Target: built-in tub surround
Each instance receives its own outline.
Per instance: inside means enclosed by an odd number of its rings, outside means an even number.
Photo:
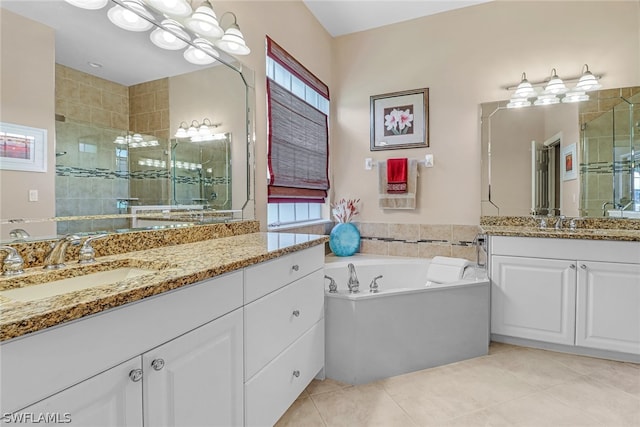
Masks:
[[[322,244],[327,240],[327,236],[280,233],[262,233],[251,233],[181,244],[168,238],[161,247],[116,255],[98,257],[96,264],[85,266],[69,265],[55,273],[60,276],[74,277],[73,270],[94,268],[98,272],[107,263],[123,263],[127,265],[160,267],[157,273],[121,281],[113,285],[104,285],[28,302],[21,302],[0,297],[0,342],[119,306],[236,270],[306,248]],[[0,291],[34,283],[25,279],[21,281],[9,278],[0,278]],[[42,269],[25,271],[25,278],[42,276]],[[257,223],[251,221],[248,225],[257,227]],[[140,241],[133,243],[143,243],[144,236],[140,236]]]
[[[98,257],[121,254],[130,252],[196,242],[225,237],[259,232],[259,222],[251,220],[226,223],[199,225],[190,225],[186,227],[171,228],[155,230],[134,231],[123,233],[110,234],[106,237],[95,241],[92,245]],[[50,249],[50,245],[54,240],[39,240],[39,241],[15,243],[6,243],[18,251],[24,260],[26,268],[42,266],[46,255]],[[66,262],[71,264],[77,262],[80,246],[70,246],[67,251]]]
[[[531,237],[578,239],[628,241],[640,241],[640,220],[619,218],[615,219],[603,218],[564,218],[562,229],[556,229],[555,225],[559,217],[534,217],[530,216],[520,217],[510,217],[482,216],[480,228],[488,234],[498,236]],[[547,222],[546,228],[540,227],[540,223],[543,218]],[[576,227],[573,231],[570,227],[571,220],[575,221]]]

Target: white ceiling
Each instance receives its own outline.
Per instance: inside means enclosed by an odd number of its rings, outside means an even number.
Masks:
[[[128,86],[143,82],[181,74],[203,68],[184,61],[181,51],[169,51],[157,48],[150,43],[148,32],[136,33],[123,30],[112,25],[106,15],[107,7],[99,11],[80,9],[60,0],[0,0],[0,7],[49,26],[55,30],[56,62],[93,75]],[[326,0],[302,0],[332,36],[338,36],[476,4],[491,0]],[[102,68],[91,68],[90,62],[102,64]]]
[[[334,37],[379,27],[465,7],[487,2],[493,0],[303,0],[306,5],[328,32]]]

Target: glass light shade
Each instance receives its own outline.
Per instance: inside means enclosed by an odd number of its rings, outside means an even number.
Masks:
[[[161,28],[157,28],[151,32],[150,37],[151,41],[158,47],[169,50],[180,50],[187,46],[187,43],[176,36],[175,34],[179,34],[183,38],[190,41],[190,38],[179,23],[170,19],[164,19],[161,24],[168,29],[172,31],[170,32]]]
[[[191,137],[192,138],[198,135],[198,129],[193,125],[191,125],[187,131],[187,136]]]
[[[152,23],[144,19],[135,13],[119,5],[117,5],[108,10],[108,19],[114,24],[119,27],[129,31],[138,31],[140,32],[149,30],[153,27]],[[123,2],[141,14],[152,20],[152,17],[137,0],[129,0]]]
[[[159,11],[168,15],[179,17],[187,17],[192,13],[192,9],[190,4],[185,0],[146,0],[148,4]]]
[[[589,100],[589,95],[587,95],[584,91],[575,90],[573,91],[568,92],[562,100],[563,103],[573,103],[578,102],[585,101]]]
[[[543,105],[548,105],[557,104],[561,101],[560,100],[555,94],[543,94],[538,97],[534,103],[534,105],[538,106]]]
[[[521,108],[531,106],[531,102],[526,98],[519,98],[513,97],[507,105],[507,108]]]
[[[536,92],[532,85],[526,78],[526,74],[523,73],[521,82],[517,87],[514,94],[514,98],[528,98],[536,96]]]
[[[250,49],[246,45],[244,38],[237,25],[232,24],[226,31],[222,38],[214,43],[215,45],[224,51],[232,55],[246,55],[250,53]]]
[[[121,144],[126,144],[125,138],[122,136],[117,136],[113,142],[116,144],[123,145]]]
[[[100,9],[104,7],[110,0],[64,0],[68,3],[74,6],[85,9],[94,10]]]
[[[188,137],[187,133],[187,129],[183,128],[185,127],[180,127],[174,136],[176,138],[184,138]]]
[[[589,71],[587,70],[580,78],[576,86],[576,90],[585,91],[585,92],[599,89],[602,85],[598,81],[596,77]]]
[[[202,38],[196,38],[193,42],[195,46],[191,46],[184,51],[184,58],[189,62],[198,65],[205,65],[213,63],[219,57],[219,53],[215,50],[210,42]]]
[[[196,9],[196,10],[191,17],[186,19],[185,22],[186,27],[200,35],[218,39],[223,36],[224,32],[220,26],[216,15],[212,8],[206,5],[202,5]]]
[[[566,86],[562,80],[557,76],[555,68],[553,69],[551,79],[545,88],[544,94],[552,94],[554,95],[566,93],[568,90]]]

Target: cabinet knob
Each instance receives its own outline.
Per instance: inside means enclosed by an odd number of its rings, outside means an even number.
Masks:
[[[580,267],[582,269],[587,269],[587,266],[585,264],[581,264]]]
[[[570,264],[570,266],[568,266],[572,269],[575,269],[576,268],[575,264]]]
[[[300,312],[299,310],[295,310],[292,312],[293,316],[298,317],[300,316]]]
[[[142,369],[133,369],[135,370],[131,370],[129,374],[129,378],[134,382],[138,382],[142,379],[143,373]]]
[[[151,366],[152,366],[154,370],[159,371],[164,368],[165,362],[163,359],[159,358],[160,359],[155,359],[151,362]]]
[[[298,377],[300,376],[300,371],[298,370],[294,370],[293,372],[293,376],[297,378]]]
[[[294,265],[290,268],[294,271],[298,271],[299,270],[299,266],[296,264],[297,265]]]

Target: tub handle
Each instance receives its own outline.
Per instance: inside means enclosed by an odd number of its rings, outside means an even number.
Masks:
[[[334,279],[331,277],[327,275],[325,275],[324,278],[330,280],[329,289],[329,293],[337,293],[337,285]]]
[[[373,279],[370,285],[370,292],[373,293],[377,293],[378,291],[378,287],[377,280],[383,278],[383,277],[381,274]]]

